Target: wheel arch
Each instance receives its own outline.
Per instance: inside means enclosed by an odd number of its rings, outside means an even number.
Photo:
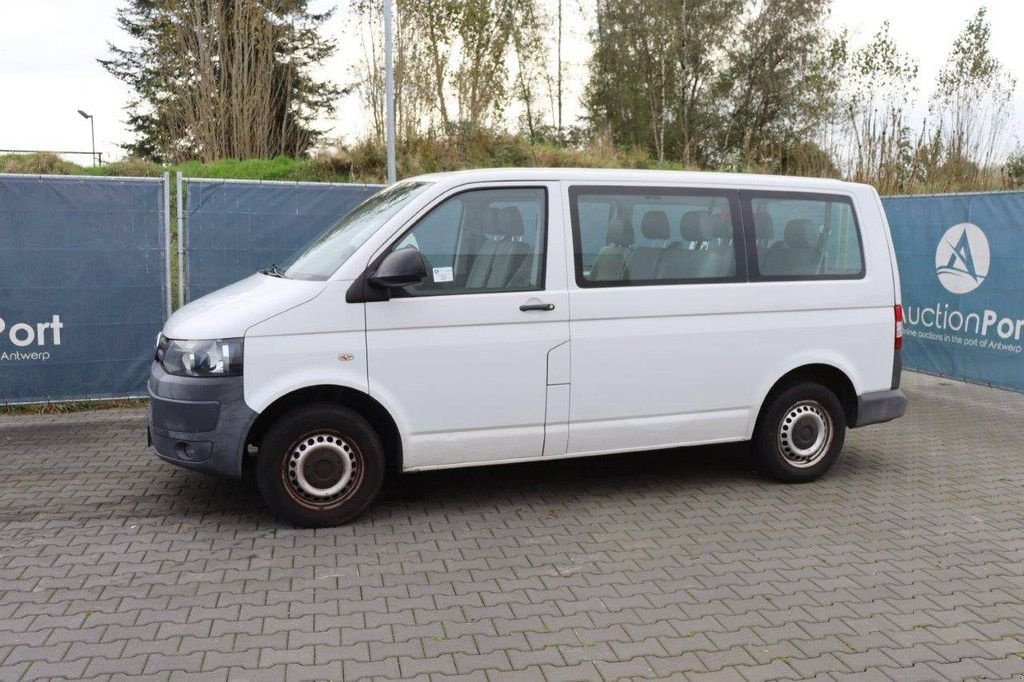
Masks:
[[[857,410],[857,392],[854,384],[846,372],[832,364],[822,363],[808,363],[790,370],[777,379],[761,400],[755,420],[750,424],[749,433],[752,434],[772,399],[780,392],[797,383],[808,381],[825,386],[835,394],[842,405],[847,424],[856,424]]]
[[[324,402],[342,405],[355,411],[370,423],[381,439],[384,448],[387,467],[401,472],[403,465],[403,453],[401,433],[395,420],[389,411],[379,402],[364,392],[350,387],[335,385],[316,385],[297,389],[276,399],[260,412],[250,427],[246,439],[246,444],[258,447],[267,430],[274,421],[284,414],[300,406],[318,402]]]

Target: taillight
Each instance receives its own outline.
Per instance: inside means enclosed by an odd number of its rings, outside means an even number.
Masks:
[[[895,319],[894,328],[894,349],[901,349],[903,340],[903,325],[904,319],[902,306],[898,304],[894,306],[894,315]]]

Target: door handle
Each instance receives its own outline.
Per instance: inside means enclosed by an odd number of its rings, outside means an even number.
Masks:
[[[555,309],[555,305],[551,303],[527,303],[529,304],[524,304],[519,307],[520,311],[526,312],[531,311],[551,311]]]

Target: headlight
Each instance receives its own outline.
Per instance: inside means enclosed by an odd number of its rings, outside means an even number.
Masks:
[[[243,363],[243,338],[207,340],[171,340],[161,336],[157,347],[155,359],[159,362],[165,371],[172,375],[196,377],[221,377],[242,375]]]

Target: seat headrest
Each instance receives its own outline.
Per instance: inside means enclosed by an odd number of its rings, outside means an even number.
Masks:
[[[679,228],[681,237],[685,240],[691,242],[697,242],[706,241],[713,237],[707,236],[710,229],[710,219],[704,211],[690,211],[682,215]]]
[[[481,212],[480,223],[484,234],[488,234],[495,235],[499,234],[498,219],[499,209],[492,206],[488,206]]]
[[[816,248],[819,231],[810,220],[802,219],[795,219],[789,221],[785,227],[784,236],[785,243],[792,248]]]
[[[761,210],[753,214],[753,220],[756,239],[768,241],[773,239],[775,231],[773,221],[770,215],[767,211]]]
[[[670,231],[667,214],[661,210],[648,210],[643,216],[641,226],[641,232],[645,238],[653,240],[665,240],[669,239]]]
[[[524,235],[524,227],[522,215],[518,207],[512,206],[507,206],[502,208],[498,211],[497,222],[497,233],[505,237],[518,237]]]
[[[625,246],[625,247],[632,246],[635,240],[635,235],[632,226],[625,220],[620,218],[610,219],[607,229],[606,245]]]
[[[720,239],[733,239],[733,228],[731,218],[719,215],[710,219],[710,228],[711,238]]]

